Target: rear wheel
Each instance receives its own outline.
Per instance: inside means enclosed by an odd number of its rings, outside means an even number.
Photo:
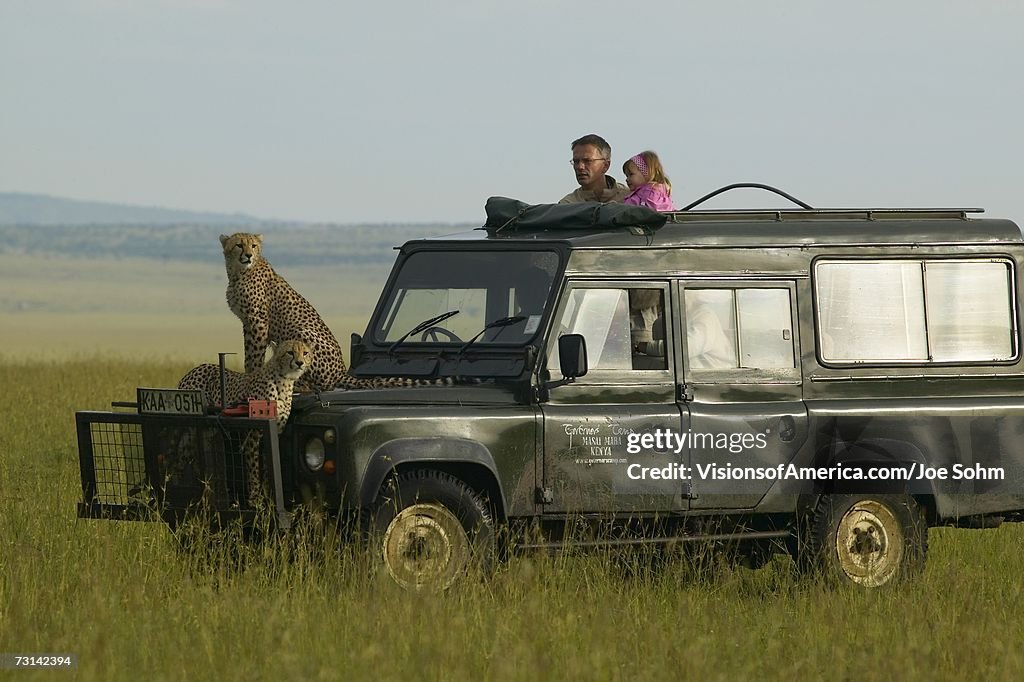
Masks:
[[[823,495],[814,511],[807,537],[798,560],[803,568],[812,570],[830,581],[849,582],[865,587],[877,588],[917,574],[923,569],[927,551],[927,524],[922,509],[912,497],[905,495],[846,495]]]
[[[494,524],[487,501],[462,481],[445,473],[431,470],[418,470],[400,474],[389,479],[372,513],[372,550],[376,558],[382,559],[388,574],[405,589],[440,591],[447,589],[473,569],[491,571],[495,560]]]

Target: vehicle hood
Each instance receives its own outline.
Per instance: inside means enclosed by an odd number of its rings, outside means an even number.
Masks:
[[[402,404],[425,405],[508,405],[521,403],[513,389],[508,386],[484,385],[429,385],[372,389],[348,390],[323,392],[319,394],[305,394],[296,396],[293,402],[293,412],[301,412],[318,407],[327,407],[331,405],[395,405]]]

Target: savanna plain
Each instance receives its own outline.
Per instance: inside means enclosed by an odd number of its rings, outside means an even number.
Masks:
[[[172,386],[194,363],[214,361],[219,351],[241,352],[240,326],[223,303],[224,276],[214,233],[208,246],[214,258],[155,258],[114,251],[84,254],[78,248],[50,251],[28,248],[0,253],[0,654],[75,653],[78,667],[65,671],[0,671],[11,679],[581,679],[921,679],[1024,679],[1024,591],[1021,570],[1024,528],[1013,523],[994,530],[932,529],[928,567],[917,581],[874,592],[827,587],[796,575],[790,560],[780,557],[756,571],[692,557],[653,563],[641,554],[515,555],[488,580],[472,580],[443,595],[404,593],[378,572],[357,547],[341,546],[329,526],[304,522],[282,541],[226,548],[217,542],[185,552],[162,524],[79,520],[74,509],[81,496],[74,422],[75,410],[108,409],[111,401],[132,400],[136,386]],[[267,244],[268,258],[320,310],[346,348],[349,332],[362,331],[394,254],[340,263],[275,262],[273,241]]]

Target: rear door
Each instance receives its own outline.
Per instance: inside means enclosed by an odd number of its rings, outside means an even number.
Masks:
[[[680,302],[681,349],[677,361],[682,363],[684,384],[681,390],[690,410],[688,471],[692,478],[691,508],[749,508],[755,506],[777,479],[780,465],[790,462],[806,439],[808,419],[802,396],[795,281],[733,280],[685,280],[677,283],[676,297]]]

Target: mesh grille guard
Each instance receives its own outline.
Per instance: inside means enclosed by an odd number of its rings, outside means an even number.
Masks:
[[[269,494],[279,528],[289,527],[289,517],[284,507],[278,436],[274,420],[221,418],[216,416],[194,417],[166,416],[105,412],[77,412],[76,417],[80,471],[83,499],[78,506],[78,517],[129,520],[163,520],[174,525],[191,511],[206,508],[220,523],[236,518],[248,521],[256,517],[257,507],[246,472],[245,451],[256,452],[264,498]]]

